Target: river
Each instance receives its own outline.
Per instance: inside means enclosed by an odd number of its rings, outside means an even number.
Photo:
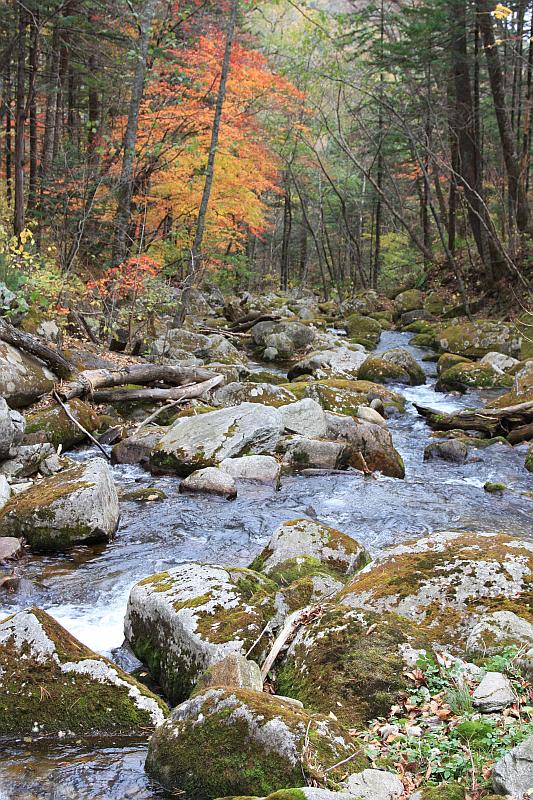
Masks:
[[[428,383],[418,387],[394,387],[408,399],[406,413],[390,419],[389,427],[407,468],[405,480],[368,477],[358,474],[284,477],[279,492],[268,486],[240,485],[238,498],[231,502],[208,496],[180,495],[177,478],[154,478],[136,466],[114,466],[115,481],[123,490],[158,485],[168,496],[162,503],[122,502],[120,526],[114,541],[106,547],[77,549],[62,557],[27,557],[21,589],[14,595],[0,597],[0,618],[20,608],[35,605],[44,608],[85,644],[117,661],[123,668],[132,668],[134,661],[122,647],[124,616],[129,589],[140,578],[190,560],[246,565],[258,553],[278,523],[300,516],[317,518],[350,534],[375,554],[388,545],[416,535],[447,528],[483,531],[502,531],[521,537],[533,537],[532,499],[524,494],[531,491],[531,476],[524,468],[526,445],[513,448],[501,444],[479,449],[471,448],[469,461],[463,465],[423,461],[423,451],[431,432],[414,408],[414,402],[444,411],[483,404],[492,393],[471,391],[462,396],[450,396],[434,392],[435,362],[421,361],[430,351],[408,345],[410,334],[385,332],[376,351],[397,347],[409,349],[426,370]],[[143,773],[146,742],[100,741],[63,744],[49,741],[15,743],[5,750],[0,766],[0,800],[152,800],[166,796]],[[483,488],[486,481],[502,482],[509,490],[501,495],[487,494]],[[96,451],[88,448],[73,455],[77,458],[98,458]]]

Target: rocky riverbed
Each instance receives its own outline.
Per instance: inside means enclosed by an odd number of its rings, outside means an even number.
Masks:
[[[488,447],[468,445],[465,456],[423,458],[428,444],[451,441],[432,437],[430,429],[413,405],[427,406],[442,414],[493,402],[510,388],[511,379],[467,389],[466,394],[435,392],[436,362],[428,359],[435,350],[410,343],[414,332],[375,331],[371,323],[362,328],[353,321],[352,334],[357,328],[360,347],[375,345],[365,380],[381,375],[374,399],[385,401],[384,431],[391,433],[394,451],[375,434],[371,444],[352,439],[330,434],[332,421],[324,418],[324,395],[316,388],[301,397],[294,375],[288,383],[273,351],[277,348],[281,358],[286,358],[294,344],[284,329],[254,333],[258,350],[255,362],[245,361],[249,370],[270,373],[271,384],[266,380],[256,386],[270,385],[269,394],[278,396],[259,421],[254,406],[244,424],[241,439],[248,437],[246,448],[232,447],[222,454],[232,465],[225,473],[236,486],[236,498],[228,502],[218,482],[215,491],[184,491],[176,474],[187,463],[186,473],[211,463],[206,447],[184,453],[183,444],[175,445],[179,434],[188,445],[194,440],[196,423],[222,411],[211,411],[183,422],[190,432],[180,425],[161,447],[165,460],[158,456],[153,475],[139,464],[116,464],[109,470],[120,501],[120,521],[115,535],[115,497],[106,484],[98,491],[107,493],[105,518],[90,522],[90,530],[98,530],[100,542],[84,544],[83,519],[77,520],[70,547],[65,552],[62,542],[52,554],[39,538],[16,565],[18,575],[16,592],[0,594],[0,618],[33,606],[44,610],[92,651],[111,660],[128,673],[139,667],[144,680],[146,669],[128,647],[123,646],[126,613],[126,631],[134,650],[175,703],[186,699],[203,668],[213,662],[211,644],[200,651],[211,655],[196,660],[195,671],[188,670],[188,685],[176,687],[170,679],[186,670],[177,661],[155,675],[153,654],[147,652],[156,645],[145,634],[154,622],[148,615],[141,632],[138,613],[134,620],[132,608],[152,608],[152,594],[145,592],[142,600],[128,599],[133,586],[153,576],[160,576],[157,599],[163,597],[180,571],[189,578],[195,568],[185,566],[193,562],[244,568],[253,562],[279,526],[291,520],[304,519],[325,524],[352,537],[369,554],[352,569],[342,568],[340,577],[326,564],[323,545],[315,552],[295,555],[315,558],[323,565],[316,573],[324,583],[304,590],[304,603],[288,590],[286,577],[276,586],[262,562],[261,590],[266,598],[273,597],[280,618],[269,634],[274,637],[288,612],[343,591],[348,572],[357,572],[371,557],[378,558],[387,547],[438,535],[434,532],[453,531],[459,548],[460,534],[495,535],[533,542],[531,475],[524,467],[528,444],[512,447],[503,440]],[[74,740],[62,731],[50,739],[40,729],[24,731],[25,736],[10,742],[0,768],[0,798],[110,798],[133,798],[139,800],[166,796],[159,782],[176,789],[153,745],[149,760],[151,779],[143,769],[148,746],[135,723],[129,739],[108,730],[105,737],[91,741],[83,729]],[[289,714],[294,729],[303,730],[303,740],[308,738],[309,710],[324,715],[324,726],[332,726],[330,751],[321,750],[318,760],[327,769],[349,757],[360,772],[368,762],[351,757],[352,743],[339,744],[347,729],[334,727],[345,723],[335,696],[318,705],[294,686],[289,660],[278,671],[276,692],[304,700],[304,707],[274,708],[263,709],[246,695],[233,700],[224,694],[204,701],[206,709],[198,701],[182,712],[182,737],[189,736],[187,726],[200,716],[216,715],[219,704],[246,709],[246,714],[273,715],[277,720]],[[212,397],[213,408],[232,409],[232,402],[249,401],[253,386],[228,380]],[[276,469],[270,474],[271,462],[258,462],[260,481],[240,480],[236,461],[254,457],[254,451],[285,465],[279,485]],[[370,617],[357,625],[385,626],[387,613],[402,614],[402,609],[381,601],[375,605],[349,601],[346,608],[365,608]],[[104,462],[97,448],[84,448],[69,454],[77,461],[75,480],[87,485],[87,464],[93,476],[95,465]],[[255,618],[246,620],[248,650],[275,612],[261,599]],[[199,571],[196,589],[185,594],[179,578],[173,603],[185,608],[192,597],[202,597],[201,587],[215,578]],[[337,370],[358,370],[369,356],[356,348],[337,360]],[[363,468],[353,460],[352,451],[342,456],[340,442],[359,442],[356,451],[367,455]],[[13,532],[31,542],[37,528],[34,520]],[[234,417],[229,420],[224,446],[235,439],[240,422]],[[336,798],[358,797],[363,790],[352,777],[352,785]],[[360,718],[346,718],[349,726],[386,713],[384,706]],[[331,609],[330,626],[345,624],[346,611]],[[330,346],[346,341],[343,331],[332,330],[327,334]],[[322,439],[336,448],[333,455],[308,444]],[[334,386],[336,405],[346,404],[345,385]],[[399,349],[405,354],[400,365],[381,356]],[[191,790],[192,783],[183,784],[188,797],[216,797],[205,788],[206,795]],[[298,341],[303,363],[311,341]],[[368,590],[363,576],[360,590],[353,588],[350,596],[359,596]],[[403,413],[393,406],[397,398],[406,398]],[[264,658],[269,648],[268,635],[259,647]],[[402,674],[399,656],[390,676]],[[289,769],[286,785],[274,782],[275,788],[291,788]],[[251,609],[249,596],[234,601]],[[383,378],[387,363],[397,371]],[[401,637],[410,642],[412,635],[402,628]],[[238,793],[253,791],[253,780]],[[257,446],[258,438],[249,431],[260,430],[261,447]],[[223,578],[229,588],[236,579],[231,576]],[[368,430],[381,427],[374,417]],[[235,630],[220,641],[233,641]],[[401,462],[405,478],[395,471]],[[19,496],[23,500],[34,489],[28,489]],[[294,747],[307,751],[309,742]],[[382,472],[373,457],[386,465]],[[14,509],[19,524],[24,515]],[[201,602],[194,600],[193,607],[202,609]],[[199,744],[191,739],[190,752]],[[294,658],[301,657],[295,643]],[[394,798],[400,794],[374,795]],[[346,366],[350,358],[359,364]],[[411,645],[424,645],[422,638]],[[175,339],[175,348],[185,344]],[[379,386],[386,390],[380,399]],[[284,384],[274,382],[276,374]],[[503,556],[491,556],[500,563]],[[264,785],[258,778],[258,792]],[[174,459],[169,470],[168,456]],[[159,732],[154,741],[163,741]],[[261,662],[260,651],[253,654]],[[500,349],[507,350],[506,339]],[[198,435],[206,437],[204,427]]]

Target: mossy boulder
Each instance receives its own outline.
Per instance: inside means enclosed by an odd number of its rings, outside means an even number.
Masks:
[[[46,435],[47,440],[53,444],[55,448],[61,445],[64,451],[84,441],[87,437],[68,416],[59,404],[30,413],[26,415],[26,434],[42,432]],[[70,413],[89,433],[93,433],[99,427],[99,418],[91,406],[84,402],[75,398],[67,404]]]
[[[353,452],[351,459],[351,466],[363,471],[379,471],[390,477],[399,478],[405,478],[405,468],[403,460],[399,452],[395,449],[391,434],[385,425],[372,423],[367,420],[328,413],[328,436],[342,442],[344,441],[350,444]]]
[[[90,650],[73,637],[43,610],[33,608],[15,614],[0,622],[0,735],[17,737],[34,734],[41,735],[63,733],[75,735],[120,734],[140,734],[162,722],[168,710],[163,702],[114,664]]]
[[[125,622],[125,635],[137,657],[146,665],[172,703],[181,702],[189,695],[201,673],[214,663],[233,653],[245,654],[275,613],[274,598],[277,586],[265,576],[244,568],[224,567],[194,563],[187,563],[145,579],[133,586],[129,598]],[[263,650],[269,646],[269,637],[265,635],[253,656],[259,658]]]
[[[356,746],[333,721],[324,717],[310,716],[302,709],[267,694],[248,690],[227,690],[215,688],[193,698],[175,709],[170,718],[157,728],[150,741],[146,767],[147,772],[170,791],[182,792],[191,800],[209,800],[217,796],[267,795],[290,786],[306,786],[313,780],[332,785],[347,773],[359,771],[368,765],[366,757],[357,753]],[[341,768],[335,766],[348,758]]]
[[[359,405],[369,405],[373,399],[381,399],[386,409],[391,407],[398,411],[403,411],[405,407],[405,398],[399,393],[389,389],[380,384],[369,381],[359,380],[355,381],[329,379],[304,385],[303,394],[319,402],[323,409],[334,413],[357,416]]]
[[[519,355],[521,344],[521,337],[514,325],[496,320],[476,320],[472,322],[467,322],[446,327],[439,333],[439,346],[444,351],[472,358],[480,358],[490,352],[499,352],[511,356]]]
[[[533,400],[533,360],[528,361],[520,364],[513,372],[513,389],[487,404],[490,407],[500,408]]]
[[[322,615],[299,630],[277,674],[277,692],[298,699],[312,712],[332,713],[345,725],[358,728],[370,719],[388,714],[391,705],[396,701],[398,692],[407,689],[408,683],[402,668],[402,647],[427,648],[429,641],[422,628],[406,619],[391,613],[362,612],[341,604],[329,605]]]
[[[457,364],[440,373],[436,386],[437,391],[446,391],[455,389],[464,390],[471,388],[510,388],[513,384],[513,379],[509,376],[498,371],[488,364],[483,364],[480,362],[468,362]]]
[[[424,310],[435,316],[439,316],[445,312],[449,306],[446,295],[444,293],[437,291],[431,291],[426,296],[423,303]]]
[[[249,372],[246,377],[248,382],[260,383],[264,383],[278,385],[286,383],[286,379],[284,376],[277,373],[266,370],[260,370],[256,372]]]
[[[469,657],[476,658],[486,658],[487,656],[501,654],[504,649],[510,647],[515,647],[519,650],[518,662],[525,663],[529,670],[533,664],[533,624],[517,614],[510,611],[497,611],[492,613],[485,614],[474,627],[469,634],[466,647]]]
[[[380,322],[372,318],[358,314],[352,314],[345,319],[342,324],[346,330],[351,341],[362,345],[368,349],[373,349],[378,343],[381,337],[382,329]]]
[[[523,360],[533,359],[533,312],[526,312],[517,319],[515,323],[519,334],[522,337],[519,358]]]
[[[417,289],[411,289],[400,293],[395,299],[395,305],[398,311],[401,313],[422,309],[424,305],[425,298],[425,294],[421,291]]]
[[[103,459],[97,458],[78,464],[38,483],[27,490],[12,497],[0,511],[0,535],[10,535],[26,539],[32,551],[53,552],[64,550],[75,545],[109,541],[115,533],[119,519],[119,502],[111,470]]]
[[[533,473],[533,445],[531,445],[528,449],[525,461],[525,467],[528,471]]]
[[[385,384],[390,383],[397,383],[410,384],[410,377],[406,370],[397,364],[391,363],[380,357],[374,356],[370,356],[362,365],[359,370],[358,375],[358,379],[372,382]]]
[[[334,579],[344,581],[350,575],[362,569],[370,560],[370,555],[355,539],[334,528],[316,521],[303,518],[298,518],[284,523],[275,530],[268,544],[250,565],[251,569],[262,572],[279,584],[286,585],[317,572],[328,572]]]
[[[434,640],[459,647],[463,645],[470,632],[484,614],[502,610],[511,611],[531,622],[533,615],[530,605],[533,580],[533,544],[502,533],[481,533],[448,531],[434,534],[416,541],[410,541],[384,551],[380,557],[356,576],[339,594],[339,601],[352,607],[370,609],[380,612],[388,610],[427,626]]]
[[[9,404],[11,408],[22,408],[28,406],[41,396],[50,392],[58,378],[38,359],[23,352],[4,342],[0,342],[0,396],[4,397]]]
[[[403,348],[393,348],[382,352],[381,357],[384,361],[402,368],[406,372],[409,377],[409,381],[411,385],[423,385],[426,381],[426,377],[424,371],[410,352]]]
[[[161,439],[151,453],[150,464],[153,471],[174,472],[185,477],[195,470],[218,465],[226,458],[236,457],[252,454],[268,454],[273,452],[284,429],[281,414],[277,409],[258,403],[245,402],[236,407],[227,408],[177,421]]]
[[[451,368],[456,366],[460,364],[471,363],[468,358],[451,353],[443,353],[438,359],[437,366],[437,370],[439,374],[445,372]]]
[[[242,402],[259,403],[266,406],[277,407],[293,402],[297,399],[293,393],[285,387],[278,384],[260,383],[248,381],[230,383],[220,388],[214,393],[213,398],[214,404],[222,406],[229,407],[237,405]]]

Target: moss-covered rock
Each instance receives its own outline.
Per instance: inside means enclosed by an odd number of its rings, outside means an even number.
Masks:
[[[423,348],[428,348],[439,349],[438,338],[438,333],[434,332],[426,332],[417,334],[411,338],[409,342],[411,345]]]
[[[87,437],[74,422],[68,417],[63,408],[58,405],[54,405],[26,415],[26,434],[41,432],[45,433],[47,440],[53,444],[55,448],[61,445],[64,451],[84,441]],[[71,415],[91,434],[99,427],[99,420],[98,416],[90,405],[78,399],[73,399],[67,405]]]
[[[284,523],[275,530],[268,544],[251,564],[250,568],[263,573],[279,584],[286,585],[303,577],[313,574],[318,570],[326,570],[331,576],[341,580],[363,568],[370,560],[370,555],[355,539],[332,527],[309,519],[299,518]]]
[[[525,467],[529,472],[533,472],[533,445],[530,445],[530,446],[527,453],[525,461]]]
[[[44,611],[34,608],[19,612],[0,622],[0,735],[9,736],[56,734],[60,731],[69,734],[138,734],[163,721],[167,711],[163,702],[115,665],[90,650],[73,637]]]
[[[441,350],[472,358],[480,358],[490,352],[499,352],[511,356],[515,356],[520,352],[521,338],[514,325],[496,320],[477,320],[449,326],[442,330],[439,336],[439,343]]]
[[[484,491],[490,494],[503,494],[507,490],[507,486],[504,484],[499,482],[495,482],[487,481],[484,485]]]
[[[383,352],[380,357],[385,361],[400,367],[408,374],[410,384],[414,386],[423,384],[427,381],[424,371],[410,352],[404,348],[393,348]]]
[[[533,312],[526,312],[517,319],[515,324],[521,337],[521,346],[519,358],[523,360],[533,359]]]
[[[346,330],[351,341],[362,345],[368,349],[373,349],[378,343],[381,336],[382,328],[380,322],[370,317],[363,316],[359,314],[352,314],[346,318],[342,324]]]
[[[278,384],[262,383],[249,381],[245,382],[240,382],[230,383],[220,388],[214,393],[213,398],[216,405],[231,407],[243,402],[256,403],[272,407],[276,407],[295,402],[297,398],[293,393],[284,386]]]
[[[266,623],[275,613],[274,598],[277,586],[265,576],[243,568],[187,563],[140,581],[131,589],[125,621],[125,634],[135,654],[149,669],[152,675],[160,684],[172,703],[180,702],[189,695],[199,676],[212,664],[231,653],[245,654],[264,628]],[[269,637],[265,634],[259,648],[253,652],[256,659],[269,644]]]
[[[375,356],[371,356],[363,363],[358,372],[358,379],[382,384],[393,383],[411,384],[409,375],[405,369],[398,365],[387,361],[385,359]]]
[[[437,391],[446,391],[455,389],[464,390],[471,388],[510,388],[513,384],[513,380],[510,375],[503,374],[492,367],[488,364],[483,364],[480,362],[463,362],[451,367],[440,373],[436,386]]]
[[[151,486],[138,489],[127,492],[121,495],[121,499],[130,501],[143,502],[163,501],[167,496],[164,491],[156,487]]]
[[[417,289],[411,289],[400,293],[395,299],[395,305],[398,311],[401,313],[422,309],[424,305],[425,295],[423,292]]]
[[[391,435],[385,424],[376,424],[365,419],[353,418],[329,413],[327,417],[328,421],[328,436],[339,441],[345,441],[350,444],[353,452],[351,459],[351,466],[362,471],[379,471],[390,477],[399,478],[405,478],[405,468],[403,460],[399,452],[395,449]]]
[[[381,399],[386,409],[392,407],[396,410],[401,411],[405,410],[405,398],[399,393],[389,389],[380,384],[369,381],[360,380],[354,381],[329,379],[304,385],[303,395],[319,402],[323,409],[335,413],[356,416],[360,405],[369,405],[373,399]]]
[[[228,795],[267,795],[288,786],[307,786],[312,779],[333,784],[344,774],[359,771],[368,765],[367,758],[357,754],[356,746],[333,721],[324,717],[310,717],[304,710],[267,694],[245,690],[211,689],[179,706],[167,721],[158,727],[150,742],[146,766],[147,772],[169,790],[183,792],[192,800],[210,800],[214,797]],[[337,764],[351,756],[350,760],[335,769]]]
[[[111,471],[107,463],[102,459],[97,458],[74,466],[44,480],[12,498],[0,511],[0,535],[12,535],[25,538],[33,551],[52,552],[63,550],[72,546],[110,540],[114,534],[119,521],[119,502]]]
[[[309,710],[328,714],[331,710],[342,723],[351,727],[360,727],[367,720],[386,715],[397,698],[397,693],[407,687],[409,681],[403,676],[401,648],[409,644],[412,648],[428,647],[428,638],[423,629],[409,621],[391,613],[362,612],[343,605],[332,605],[318,618],[300,629],[278,671],[276,687],[279,693],[299,699]]]
[[[57,381],[57,377],[39,360],[19,350],[4,342],[0,342],[0,396],[4,397],[9,404],[11,408],[22,408],[28,406],[38,398],[51,390]]]
[[[286,383],[286,379],[284,376],[277,373],[266,370],[260,370],[256,372],[249,372],[246,377],[248,382],[263,383],[278,385]]]
[[[499,533],[451,532],[435,533],[429,537],[405,543],[384,551],[380,557],[356,576],[339,594],[339,601],[352,607],[394,612],[427,626],[435,640],[460,647],[482,614],[502,610],[511,611],[529,621],[533,620],[531,605],[533,578],[533,544]]]
[[[439,374],[445,372],[451,368],[459,364],[470,363],[469,359],[459,355],[451,353],[443,353],[438,359],[437,366],[437,370]]]
[[[442,292],[436,291],[430,291],[424,299],[423,307],[426,311],[435,316],[439,316],[445,312],[449,306],[446,295]]]
[[[443,783],[436,786],[423,788],[421,791],[421,800],[465,800],[466,795],[464,786],[457,783]]]

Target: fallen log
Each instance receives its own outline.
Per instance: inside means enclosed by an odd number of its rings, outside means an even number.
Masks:
[[[141,364],[135,364],[115,369],[105,368],[80,372],[72,381],[64,383],[57,387],[57,393],[64,400],[68,400],[86,395],[95,396],[96,391],[129,384],[137,386],[155,383],[166,384],[172,386],[180,386],[200,383],[210,380],[215,377],[216,373],[202,368],[167,365]]]
[[[0,318],[0,339],[10,345],[38,358],[48,365],[53,372],[61,378],[64,379],[69,377],[76,372],[75,367],[56,350],[44,344],[40,338],[28,333],[21,331],[10,324],[4,319]]]
[[[467,409],[459,412],[444,414],[433,409],[415,404],[416,411],[427,420],[432,429],[445,431],[452,430],[472,430],[480,432],[490,437],[503,436],[513,443],[525,440],[533,422],[533,400],[515,405],[501,408]]]
[[[215,375],[208,380],[193,384],[168,388],[122,389],[104,389],[93,392],[92,399],[98,403],[109,403],[129,401],[140,401],[169,402],[180,401],[197,398],[219,385],[223,380],[223,375]]]
[[[238,320],[231,325],[229,329],[230,332],[246,332],[256,325],[257,323],[265,321],[275,321],[280,318],[273,314],[259,314],[252,316],[251,314]]]

